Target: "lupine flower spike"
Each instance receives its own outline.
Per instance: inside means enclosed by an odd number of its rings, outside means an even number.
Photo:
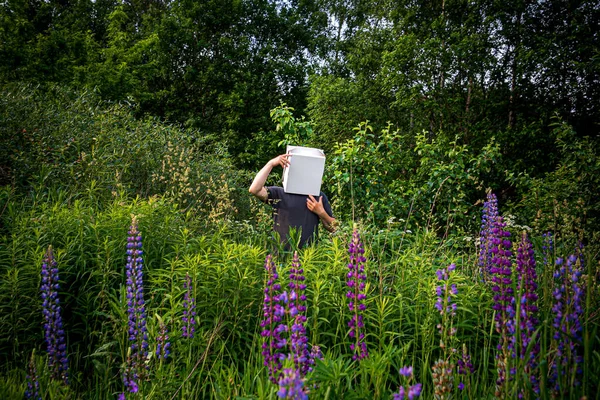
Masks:
[[[310,355],[309,357],[311,366],[310,370],[312,370],[312,366],[315,364],[315,360],[324,358],[321,350],[319,346],[317,345],[312,345],[311,348]]]
[[[66,341],[61,312],[61,308],[58,296],[59,284],[59,277],[57,265],[55,261],[54,254],[51,246],[49,246],[45,254],[42,266],[41,275],[41,285],[40,289],[41,293],[44,324],[44,333],[48,356],[48,366],[51,373],[51,377],[56,380],[60,380],[66,385],[68,385],[68,362],[66,348]]]
[[[40,387],[38,378],[37,369],[35,363],[35,353],[33,351],[28,363],[28,371],[26,377],[27,384],[27,388],[25,392],[25,398],[29,400],[42,400],[40,393]]]
[[[510,250],[512,245],[509,239],[510,233],[504,230],[505,225],[500,215],[497,219],[496,225],[493,229],[492,246],[491,251],[493,255],[492,259],[491,278],[493,284],[492,289],[494,293],[494,303],[493,308],[496,312],[495,319],[495,327],[500,336],[499,338],[498,351],[496,358],[497,372],[496,390],[495,395],[499,398],[504,398],[507,386],[508,372],[511,371],[511,364],[513,349],[513,343],[511,337],[515,331],[514,321],[515,317],[514,299],[514,295],[512,287],[512,265],[511,258],[512,254]]]
[[[287,293],[280,294],[281,286],[278,282],[278,276],[275,264],[270,253],[265,260],[266,279],[264,292],[263,313],[263,319],[261,323],[263,341],[262,348],[262,353],[264,360],[264,364],[268,369],[270,382],[277,384],[283,361],[285,358],[284,351],[287,341],[281,336],[282,332],[287,331],[287,327],[282,321],[284,313],[284,309],[282,305],[282,301],[287,301]]]
[[[432,366],[432,378],[434,386],[434,399],[439,400],[449,399],[450,397],[453,385],[452,380],[454,366],[449,359],[437,359]]]
[[[518,316],[518,327],[520,335],[513,335],[513,344],[516,354],[523,365],[523,374],[529,378],[534,393],[539,394],[539,381],[537,377],[537,356],[539,352],[539,342],[535,341],[528,351],[528,348],[538,325],[537,313],[538,309],[537,304],[538,297],[536,292],[537,288],[537,282],[536,266],[533,247],[526,233],[524,232],[517,251],[517,286],[519,303],[518,308],[519,312]],[[518,396],[523,397],[523,392],[527,388],[522,388]]]
[[[457,371],[459,376],[465,376],[467,381],[470,376],[476,371],[471,361],[471,357],[467,350],[466,344],[463,343],[463,346],[461,356],[457,362]],[[463,391],[465,388],[464,382],[460,382],[458,386],[459,390]]]
[[[308,349],[308,339],[306,335],[306,315],[306,298],[305,291],[306,287],[305,281],[304,271],[301,266],[297,252],[294,252],[291,268],[289,274],[289,287],[290,291],[289,295],[288,308],[291,320],[291,327],[290,342],[295,368],[303,378],[314,363],[314,359],[311,359]]]
[[[582,325],[584,297],[585,292],[581,278],[583,267],[583,258],[575,255],[570,255],[565,263],[562,258],[557,258],[556,262],[557,268],[554,275],[555,281],[555,288],[553,294],[555,299],[555,303],[552,309],[555,318],[553,322],[553,346],[556,350],[556,356],[551,366],[550,380],[554,396],[565,397],[573,387],[579,385],[579,378],[582,373],[581,365],[583,360],[582,354]]]
[[[453,320],[456,314],[457,306],[452,297],[458,294],[457,284],[451,283],[451,275],[456,267],[452,262],[446,269],[436,271],[437,279],[439,284],[436,288],[436,292],[437,298],[435,306],[442,318],[441,322],[437,325],[440,336],[440,347],[444,354],[442,359],[438,359],[432,367],[432,374],[434,386],[434,395],[436,399],[447,399],[452,390],[452,378],[454,367],[454,363],[452,357],[456,350],[453,346],[454,339],[456,335],[456,329],[453,325]]]
[[[353,342],[350,347],[353,354],[352,359],[359,360],[368,357],[368,353],[365,340],[364,323],[362,314],[366,307],[365,305],[366,293],[365,295],[366,285],[365,263],[364,248],[358,231],[355,227],[352,239],[349,245],[349,253],[350,261],[348,265],[349,271],[347,275],[347,284],[349,288],[347,295],[349,302],[348,306],[352,316],[348,324],[350,329],[349,335]]]
[[[496,234],[494,230],[496,226],[498,215],[498,207],[496,195],[490,192],[487,194],[487,200],[484,204],[482,214],[482,220],[479,245],[479,256],[478,263],[479,269],[484,281],[488,281],[490,277],[492,265],[492,260],[493,256],[492,249],[494,245],[492,240]]]
[[[456,267],[453,263],[443,270],[437,270],[436,274],[439,284],[436,288],[436,292],[437,298],[435,306],[443,318],[443,321],[450,320],[455,316],[457,307],[456,303],[452,301],[452,297],[458,295],[458,290],[456,284],[450,282],[450,276]],[[445,333],[445,328],[449,329],[452,327],[444,327],[438,324],[438,328],[441,334]],[[454,332],[450,331],[450,336],[454,336]]]
[[[280,399],[299,400],[307,400],[308,396],[304,388],[304,382],[299,372],[294,368],[284,368],[278,383],[279,385],[279,389],[277,395]]]
[[[137,219],[133,216],[127,243],[127,257],[126,274],[128,323],[129,352],[123,377],[123,380],[127,391],[134,393],[138,392],[139,388],[139,380],[145,377],[148,366],[145,362],[148,355],[148,337],[146,323],[146,313],[143,289],[143,268],[142,236],[138,229]]]
[[[170,345],[167,327],[162,320],[159,323],[159,333],[156,340],[157,344],[156,355],[159,360],[166,360],[170,353]]]
[[[471,361],[471,357],[468,352],[465,344],[463,344],[463,348],[462,350],[461,357],[459,358],[457,363],[458,367],[458,374],[463,375],[473,374],[475,371],[474,367]]]
[[[182,331],[182,337],[190,339],[194,338],[196,320],[195,299],[193,295],[192,280],[188,272],[183,285],[185,292],[184,291],[183,311],[182,324],[183,322]]]
[[[542,243],[542,255],[543,269],[541,282],[543,282],[543,300],[544,298],[543,308],[548,309],[552,307],[553,302],[552,295],[554,279],[554,270],[555,266],[554,259],[554,246],[553,233],[549,231],[542,235],[543,242]]]
[[[404,385],[401,385],[398,392],[393,394],[392,397],[393,400],[402,400],[407,399],[412,400],[420,396],[422,387],[422,383],[417,383],[410,385],[414,377],[413,374],[413,370],[412,366],[408,366],[400,368],[399,373],[403,377]]]

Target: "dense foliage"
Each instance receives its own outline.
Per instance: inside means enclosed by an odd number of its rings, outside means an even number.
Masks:
[[[10,0],[0,3],[0,310],[0,398],[8,398],[177,398],[270,398],[309,394],[311,398],[488,398],[581,398],[598,392],[600,350],[598,314],[600,214],[600,96],[598,34],[600,10],[594,1],[519,2],[515,1],[219,0],[204,1]],[[247,194],[254,173],[289,144],[323,148],[328,156],[323,187],[341,224],[337,232],[295,255],[276,254],[270,234],[270,210]],[[278,184],[277,170],[268,183]]]
[[[141,372],[135,386],[143,398],[275,398],[278,387],[263,364],[264,321],[261,298],[270,273],[262,267],[270,245],[266,235],[251,231],[251,226],[225,226],[210,234],[203,234],[197,223],[179,210],[168,196],[143,200],[118,197],[99,208],[96,197],[66,198],[56,192],[11,201],[2,218],[10,235],[3,235],[0,301],[2,313],[0,394],[5,398],[20,398],[26,388],[26,361],[33,359],[44,398],[113,398],[131,386],[122,375],[133,368]],[[442,241],[425,228],[413,233],[400,228],[377,231],[361,228],[363,246],[346,227],[316,246],[300,251],[298,260],[277,259],[279,291],[288,290],[287,279],[303,274],[306,319],[301,321],[309,346],[319,346],[322,353],[306,376],[311,398],[388,398],[402,385],[401,366],[413,365],[415,379],[422,384],[423,398],[429,398],[444,385],[458,397],[461,382],[466,398],[483,398],[496,392],[498,352],[495,347],[507,332],[497,330],[493,282],[481,278],[495,273],[495,258],[482,262],[482,255],[491,254],[497,235],[491,218],[491,229],[482,229],[481,243],[490,243],[489,247],[477,246],[472,238],[457,236]],[[555,392],[574,399],[597,390],[598,325],[594,312],[598,306],[597,266],[592,260],[594,250],[585,249],[580,262],[569,261],[568,267],[576,271],[579,280],[561,279],[559,262],[575,252],[576,237],[546,236],[530,233],[534,245],[525,260],[520,254],[503,258],[519,268],[531,259],[537,262],[535,317],[540,321],[526,336],[539,345],[535,366],[505,385],[502,391],[524,390],[534,398],[527,383],[530,376],[538,376],[543,399]],[[47,362],[42,326],[41,273],[48,260],[47,245],[52,242],[67,352],[69,385],[53,378]],[[148,334],[137,339],[147,344],[148,362],[133,361],[131,324],[143,317]],[[555,336],[559,308],[577,316],[577,336]],[[353,338],[348,323],[359,309],[361,338],[368,352],[365,358],[353,358]],[[468,357],[469,373],[446,375],[434,372],[445,363],[455,363]],[[503,243],[519,244],[522,227],[503,223]],[[560,304],[555,290],[573,291],[571,285],[579,285],[579,303]],[[564,360],[578,369],[563,370],[554,363],[556,348],[560,346],[573,346]],[[349,308],[348,283],[351,279],[363,281],[355,306]],[[160,346],[167,331],[169,355],[161,359]],[[141,313],[130,305],[141,294],[145,302]],[[515,279],[514,294],[525,288]],[[516,349],[530,355],[527,344]],[[502,205],[494,212],[500,216]],[[580,383],[571,387],[571,379]]]
[[[61,1],[9,0],[0,5],[0,83],[18,80],[67,84],[98,91],[104,100],[133,102],[137,115],[152,115],[214,135],[225,141],[237,166],[257,168],[268,156],[254,153],[255,143],[271,139],[263,134],[271,130],[268,113],[281,99],[315,122],[321,146],[329,152],[337,141],[351,138],[353,127],[369,119],[377,132],[390,122],[409,138],[425,129],[432,136],[461,137],[477,151],[496,136],[508,158],[503,166],[510,170],[515,162],[530,172],[547,172],[557,161],[550,121],[557,112],[581,137],[597,135],[600,118],[600,93],[597,30],[600,13],[593,0],[541,2],[496,2],[488,0],[417,1],[255,0],[170,1]]]

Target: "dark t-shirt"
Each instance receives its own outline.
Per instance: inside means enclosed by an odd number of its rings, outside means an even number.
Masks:
[[[273,211],[274,231],[278,233],[282,242],[289,240],[289,228],[301,229],[301,235],[299,247],[318,239],[318,227],[320,219],[316,214],[309,210],[306,204],[308,195],[303,195],[286,193],[282,187],[274,186],[267,187],[268,197],[267,203],[273,207]],[[322,196],[324,209],[329,216],[333,217],[331,206],[326,195],[322,191],[319,196]],[[317,201],[318,197],[314,196]]]

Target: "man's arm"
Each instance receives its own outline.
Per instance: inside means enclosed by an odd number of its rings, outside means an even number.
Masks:
[[[323,199],[320,195],[318,202],[311,194],[307,199],[307,208],[318,216],[326,229],[330,232],[335,232],[337,225],[337,220],[326,212],[323,205]]]
[[[275,166],[279,165],[283,168],[289,165],[290,161],[289,160],[290,154],[284,154],[276,157],[272,159],[258,172],[253,181],[249,189],[249,193],[250,193],[262,201],[266,202],[268,198],[268,194],[266,189],[264,185],[270,173]]]

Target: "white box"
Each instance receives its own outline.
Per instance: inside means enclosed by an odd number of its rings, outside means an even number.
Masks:
[[[324,172],[325,160],[325,156],[323,150],[312,148],[287,145],[286,154],[291,154],[290,163],[283,171],[283,187],[285,192],[288,193],[319,196],[320,192],[322,177]]]

